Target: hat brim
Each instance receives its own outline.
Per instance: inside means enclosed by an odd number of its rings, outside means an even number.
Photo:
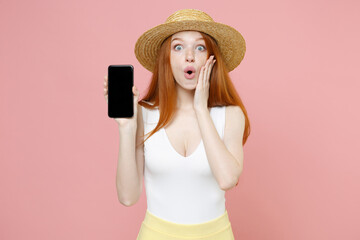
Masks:
[[[197,31],[205,33],[213,37],[217,43],[218,46],[229,72],[238,66],[243,59],[246,51],[246,44],[244,38],[237,30],[232,27],[222,23],[191,20],[186,20],[179,22],[174,22],[161,24],[148,30],[139,37],[135,45],[135,55],[139,62],[147,69],[152,72],[155,66],[158,51],[161,45],[166,38],[177,32],[184,31]]]

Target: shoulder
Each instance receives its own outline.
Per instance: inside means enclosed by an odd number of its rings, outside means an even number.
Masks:
[[[240,106],[226,106],[226,111],[224,135],[224,143],[225,145],[229,150],[236,158],[241,164],[242,154],[243,139],[245,127],[245,116]]]
[[[226,125],[226,127],[231,127],[238,126],[242,127],[242,125],[245,125],[245,116],[240,106],[236,105],[228,105],[230,106],[225,106]]]
[[[245,116],[241,108],[239,107],[241,106],[235,105],[228,105],[230,106],[225,106],[225,111],[227,116],[234,117],[240,119],[245,119]]]

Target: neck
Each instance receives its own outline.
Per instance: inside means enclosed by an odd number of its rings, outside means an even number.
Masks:
[[[188,90],[183,88],[179,86],[177,86],[177,109],[182,110],[194,110],[194,99],[195,89],[193,90]]]

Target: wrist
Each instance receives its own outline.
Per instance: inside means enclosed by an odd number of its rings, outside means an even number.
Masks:
[[[125,132],[127,133],[132,132],[136,132],[137,124],[130,122],[125,123],[127,124],[119,124],[118,122],[119,131],[121,132]]]
[[[197,107],[196,109],[195,107],[195,112],[198,114],[202,114],[210,111],[209,110],[207,107]]]

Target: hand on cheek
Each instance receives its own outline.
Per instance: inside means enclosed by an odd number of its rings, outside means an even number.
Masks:
[[[195,92],[194,99],[194,108],[197,109],[207,109],[207,103],[209,95],[209,81],[212,69],[216,61],[213,55],[211,55],[203,67],[201,68]]]

